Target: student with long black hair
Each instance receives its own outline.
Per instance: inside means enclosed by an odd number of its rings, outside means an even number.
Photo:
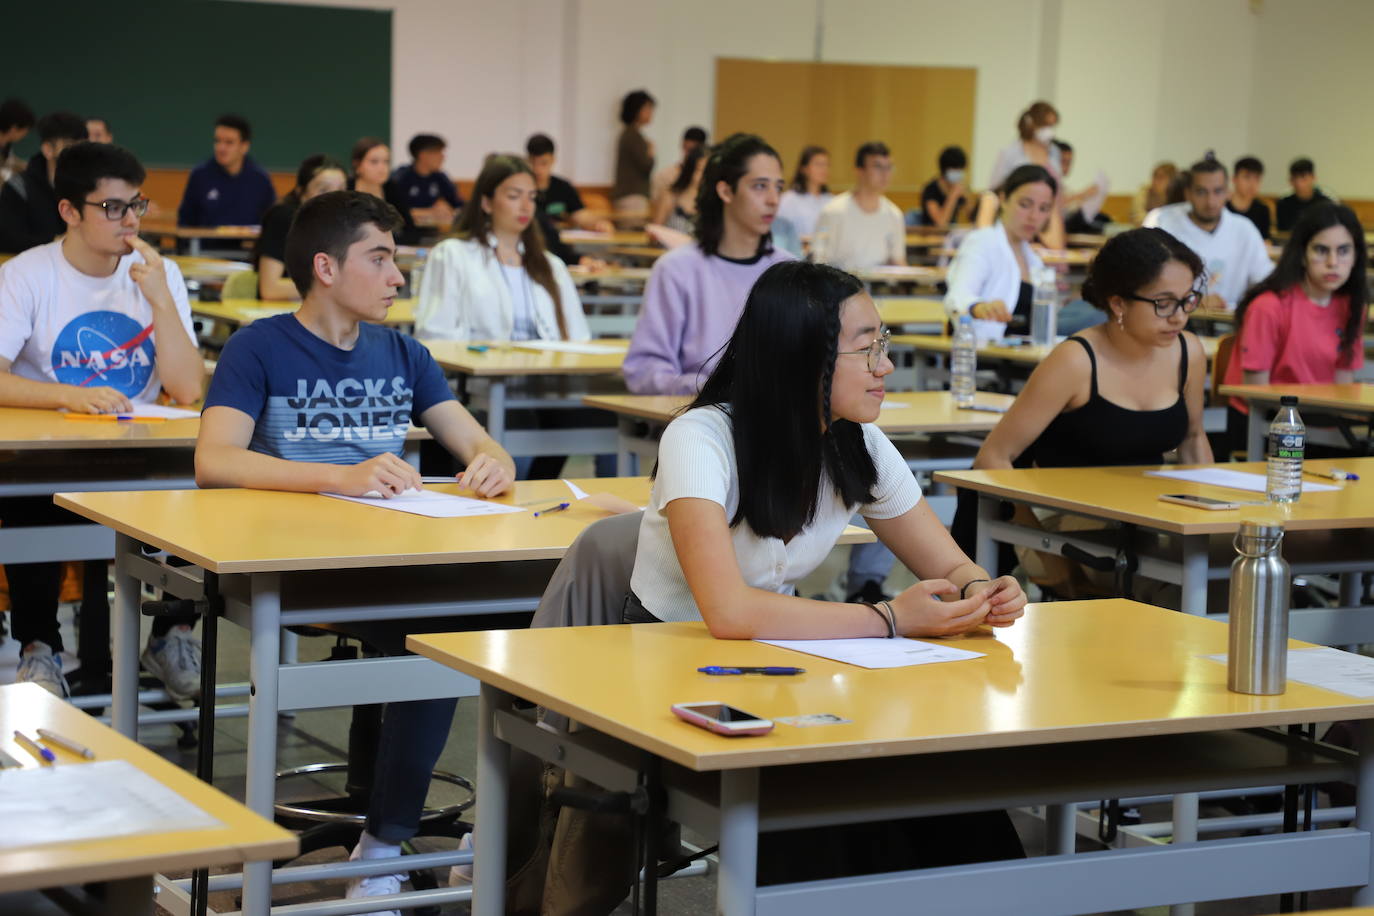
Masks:
[[[294,282],[287,274],[285,263],[286,239],[295,214],[303,203],[321,194],[346,189],[347,178],[344,168],[339,162],[324,154],[315,154],[304,159],[298,168],[295,187],[267,211],[263,218],[262,232],[254,248],[254,259],[258,276],[259,299],[273,301],[299,300],[300,295]]]
[[[1238,343],[1225,375],[1226,384],[1311,384],[1350,383],[1364,362],[1363,335],[1368,299],[1366,275],[1368,258],[1364,230],[1352,209],[1327,200],[1311,205],[1299,219],[1272,273],[1245,293],[1237,311]],[[1228,442],[1235,448],[1243,448],[1249,408],[1243,400],[1232,398],[1228,411]]]

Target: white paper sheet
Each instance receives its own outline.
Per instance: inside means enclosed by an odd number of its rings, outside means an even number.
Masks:
[[[588,498],[588,493],[570,480],[564,479],[563,481],[569,488],[575,500],[580,500]]]
[[[0,849],[157,832],[210,829],[223,826],[221,822],[124,760],[108,760],[87,763],[0,770],[0,823],[7,825],[0,833]]]
[[[513,348],[545,352],[559,352],[588,355],[612,355],[626,353],[623,348],[601,344],[562,341],[542,340],[525,340],[511,343]]]
[[[1374,658],[1359,655],[1332,648],[1321,648],[1290,650],[1287,655],[1287,679],[1359,698],[1374,698]],[[1227,664],[1227,654],[1219,654],[1206,657],[1223,664]]]
[[[901,667],[978,658],[984,654],[943,645],[902,638],[893,639],[877,638],[854,638],[826,640],[755,640],[762,643],[872,669]]]
[[[201,414],[195,410],[155,404],[134,404],[133,415],[137,417],[160,417],[168,420],[198,418]]]
[[[412,491],[386,499],[378,497],[353,497],[332,493],[324,493],[320,495],[371,506],[435,518],[453,518],[504,514],[524,511],[519,507],[429,490]]]
[[[1176,479],[1253,492],[1264,493],[1266,489],[1266,477],[1260,474],[1215,468],[1148,471],[1144,473],[1148,476],[1152,476]],[[1313,492],[1337,490],[1342,488],[1332,485],[1302,481],[1302,492]]]

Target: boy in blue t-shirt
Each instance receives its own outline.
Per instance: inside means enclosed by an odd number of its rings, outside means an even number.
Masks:
[[[457,482],[481,496],[496,496],[512,487],[514,461],[453,396],[429,352],[413,338],[371,322],[382,321],[404,281],[394,262],[393,232],[402,222],[393,207],[365,192],[341,191],[323,194],[301,205],[286,241],[286,267],[304,300],[297,312],[255,322],[229,338],[210,384],[196,451],[196,478],[201,487],[242,487],[361,496],[375,490],[386,498],[421,485],[420,474],[400,457],[412,417],[466,465]],[[352,858],[376,858],[400,855],[400,843],[415,835],[432,771],[451,725],[455,699],[389,704],[384,715],[367,828]],[[383,875],[349,882],[349,898],[398,893],[402,875]]]

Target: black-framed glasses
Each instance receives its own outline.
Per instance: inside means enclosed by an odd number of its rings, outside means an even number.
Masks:
[[[836,355],[867,355],[867,368],[870,373],[876,373],[880,367],[889,350],[891,333],[890,329],[884,329],[878,338],[874,339],[868,347],[854,351],[842,351]]]
[[[1166,318],[1175,315],[1180,309],[1186,314],[1190,314],[1199,307],[1204,294],[1197,290],[1192,290],[1181,299],[1173,296],[1164,296],[1153,299],[1139,296],[1130,296],[1132,300],[1151,303],[1157,316]]]
[[[110,199],[103,201],[84,201],[85,205],[100,208],[104,211],[106,218],[111,221],[122,220],[127,211],[133,210],[136,216],[143,217],[147,212],[151,202],[148,198],[140,196],[128,201]]]

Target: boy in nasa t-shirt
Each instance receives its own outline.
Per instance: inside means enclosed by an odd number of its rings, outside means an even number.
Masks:
[[[67,234],[60,240],[28,250],[0,267],[0,407],[58,408],[78,413],[107,413],[131,410],[134,403],[150,403],[164,390],[176,401],[190,403],[200,399],[205,369],[195,341],[185,286],[179,270],[136,236],[148,202],[139,192],[146,173],[133,155],[114,145],[80,142],[64,150],[56,162],[54,189]],[[62,674],[62,641],[56,620],[63,565],[54,563],[5,564],[13,609],[13,632],[22,649],[18,680],[35,682],[62,697],[69,692]],[[199,688],[199,644],[191,633],[192,618],[158,618],[143,661],[175,697],[191,697]],[[0,521],[8,528],[71,524],[79,520],[52,505],[51,499],[35,497],[0,500]],[[87,640],[89,632],[108,633],[96,620],[83,620],[84,662],[95,667],[109,658],[107,638]]]

